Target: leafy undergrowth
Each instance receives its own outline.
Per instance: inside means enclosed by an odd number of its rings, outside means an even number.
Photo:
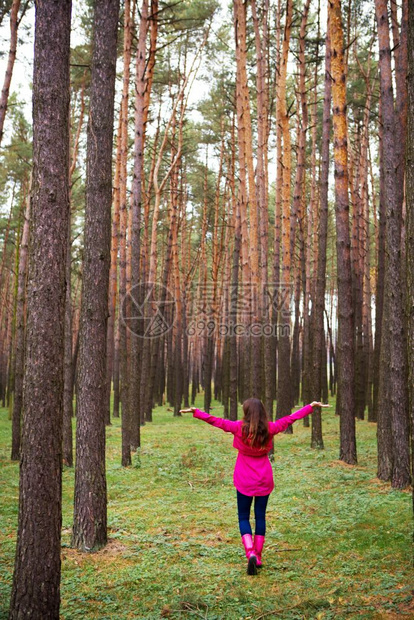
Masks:
[[[82,554],[70,548],[74,471],[65,467],[63,474],[63,506],[61,619],[130,619],[187,618],[259,620],[263,618],[302,619],[385,618],[414,617],[410,493],[394,491],[376,479],[375,424],[357,421],[359,466],[351,467],[338,461],[338,420],[332,412],[324,414],[325,451],[310,450],[310,430],[297,421],[293,435],[279,435],[276,439],[274,470],[276,488],[269,501],[264,566],[258,576],[248,577],[237,525],[235,491],[231,481],[235,455],[231,437],[187,415],[176,419],[167,407],[155,409],[153,422],[142,427],[142,450],[133,456],[133,467],[124,470],[120,465],[120,421],[115,419],[107,434],[107,458],[109,546],[95,554]],[[18,506],[18,464],[10,462],[11,426],[6,409],[0,410],[0,618],[6,618],[12,578]],[[221,415],[222,408],[216,403],[212,414]]]

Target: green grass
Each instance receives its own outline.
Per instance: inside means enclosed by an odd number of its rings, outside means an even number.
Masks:
[[[375,425],[357,421],[359,466],[351,467],[338,461],[338,420],[332,412],[324,413],[325,451],[310,450],[310,430],[296,421],[293,434],[277,436],[274,465],[275,487],[269,502],[264,567],[258,577],[246,576],[245,561],[238,530],[232,473],[236,454],[232,447],[232,437],[191,417],[175,418],[165,406],[154,411],[154,422],[143,427],[141,453],[133,455],[133,467],[124,470],[120,465],[121,434],[118,419],[107,431],[107,457],[109,546],[95,554],[82,554],[70,548],[74,476],[73,468],[63,470],[63,507],[61,617],[67,620],[91,618],[112,619],[205,618],[209,620],[280,618],[285,619],[414,618],[413,594],[411,494],[394,491],[376,479]],[[10,462],[11,428],[7,410],[1,409],[0,420],[0,619],[7,618],[13,567],[18,506],[18,464]],[[216,402],[213,414],[220,415],[222,410]]]

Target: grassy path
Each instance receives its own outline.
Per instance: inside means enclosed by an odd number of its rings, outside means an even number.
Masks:
[[[324,414],[325,451],[314,451],[309,448],[310,431],[297,421],[292,435],[277,436],[274,466],[276,488],[269,501],[267,538],[261,574],[253,578],[245,575],[245,562],[238,532],[232,472],[236,453],[231,447],[232,437],[188,416],[174,419],[166,407],[155,410],[153,423],[143,427],[141,455],[134,455],[134,466],[126,471],[120,467],[120,426],[117,420],[107,432],[108,515],[110,544],[97,554],[83,555],[70,548],[74,470],[63,470],[62,598],[61,617],[66,620],[91,618],[112,619],[204,618],[214,620],[277,618],[285,619],[414,618],[412,558],[411,494],[393,491],[376,479],[375,425],[357,421],[359,466],[351,467],[338,462],[338,419],[331,413]],[[0,620],[7,617],[14,557],[18,493],[18,465],[10,462],[11,426],[5,409],[0,409]],[[217,405],[212,413],[219,416],[222,409]]]

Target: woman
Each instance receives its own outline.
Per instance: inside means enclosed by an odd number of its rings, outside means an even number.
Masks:
[[[269,496],[274,487],[272,467],[268,457],[274,435],[284,431],[297,420],[303,418],[312,412],[314,407],[329,407],[329,405],[315,401],[292,414],[271,422],[262,402],[256,398],[250,398],[243,403],[243,410],[244,416],[242,420],[232,421],[212,416],[194,407],[181,410],[182,413],[192,412],[194,417],[234,435],[233,447],[238,450],[233,479],[237,492],[238,515],[240,532],[248,561],[247,571],[248,575],[257,574],[257,568],[262,566],[261,556],[265,540],[266,524],[265,516]],[[255,497],[254,507],[255,515],[255,535],[253,541],[250,523],[250,509]]]

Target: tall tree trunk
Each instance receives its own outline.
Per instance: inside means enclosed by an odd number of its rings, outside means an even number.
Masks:
[[[380,100],[379,111],[379,155],[380,177],[379,206],[379,215],[377,239],[376,268],[375,325],[374,357],[373,362],[373,421],[377,421],[379,413],[380,369],[380,356],[382,344],[382,328],[384,301],[385,254],[385,224],[386,220],[385,207],[385,199],[384,176],[382,169],[384,164],[383,143],[382,135],[383,133],[383,127],[381,105]],[[384,478],[380,477],[387,480],[389,479],[389,474],[384,472]],[[382,452],[380,448],[378,455],[379,459]],[[379,433],[378,441],[381,441]],[[379,428],[377,428],[377,434],[379,432]]]
[[[372,296],[371,283],[371,244],[370,221],[370,201],[368,184],[369,132],[369,118],[371,109],[372,91],[370,80],[369,70],[366,76],[367,92],[367,99],[366,108],[364,112],[364,118],[361,155],[361,196],[362,206],[361,210],[362,230],[362,238],[361,242],[362,248],[361,265],[361,269],[363,273],[363,289],[362,314],[363,336],[363,358],[365,383],[364,386],[364,402],[368,409],[368,421],[372,420],[372,329],[372,305],[371,300]],[[375,210],[376,205],[373,202]]]
[[[7,355],[7,351],[10,349],[11,333],[11,326],[12,322],[11,317],[11,305],[9,311],[5,313],[4,322],[2,321],[3,328],[0,340],[0,357],[1,369],[2,397],[2,406],[6,408],[6,401],[8,397],[7,389],[8,379],[8,368],[10,361]],[[8,271],[8,275],[4,289],[4,293],[7,299],[9,295],[10,279],[10,271]]]
[[[326,258],[328,222],[329,150],[331,130],[331,115],[330,117],[332,88],[331,75],[331,50],[329,32],[330,28],[328,23],[326,39],[325,60],[325,83],[322,128],[322,145],[321,154],[322,160],[320,182],[319,242],[317,273],[314,304],[312,304],[313,311],[312,324],[313,333],[312,374],[312,389],[313,399],[318,400],[322,397],[322,365],[324,361],[323,348],[325,347],[324,328],[325,295],[326,283]],[[315,448],[323,448],[322,425],[320,408],[314,408],[312,416],[312,423],[311,446]]]
[[[134,170],[132,188],[132,202],[131,206],[132,212],[131,290],[139,297],[141,279],[140,262],[140,252],[141,242],[140,238],[144,152],[145,131],[144,120],[144,111],[147,82],[145,78],[146,54],[146,43],[148,28],[148,0],[143,0],[142,5],[136,60],[135,91],[135,128],[134,151]],[[131,333],[131,348],[129,394],[129,411],[131,418],[131,438],[133,447],[137,449],[140,445],[140,428],[142,415],[140,403],[145,401],[140,396],[142,340],[137,333]]]
[[[278,0],[277,7],[276,30],[276,100],[275,121],[277,162],[276,163],[276,186],[275,209],[274,242],[274,250],[272,271],[273,273],[273,285],[271,315],[271,320],[273,332],[272,337],[272,351],[273,373],[274,379],[272,385],[272,402],[276,399],[277,389],[277,378],[278,332],[278,312],[280,304],[280,256],[281,246],[282,188],[282,131],[281,114],[282,110],[281,106],[280,77],[283,77],[280,72],[281,64],[280,41],[281,37],[281,0]],[[272,420],[272,411],[269,411]],[[273,456],[273,447],[271,453]]]
[[[6,308],[7,312],[3,308],[3,303],[0,303],[0,386],[1,384],[0,397],[2,400],[2,406],[6,408],[7,383],[9,359],[6,352],[10,349],[11,329],[11,304]],[[2,289],[5,301],[9,299],[10,281],[10,271],[8,268],[4,283],[2,283]],[[5,249],[6,244],[3,245],[3,252]],[[19,436],[19,443],[20,441],[20,434]]]
[[[391,0],[391,21],[393,37],[393,52],[395,68],[395,83],[396,89],[395,104],[396,122],[395,126],[396,146],[396,168],[398,196],[398,202],[402,204],[404,197],[404,189],[405,155],[407,117],[407,86],[406,82],[407,72],[407,38],[408,0],[403,0],[399,3],[401,7],[401,24],[399,29],[398,19],[397,4],[396,0]],[[402,255],[406,249],[403,246]],[[401,268],[404,269],[404,263]]]
[[[10,410],[12,404],[14,385],[14,371],[13,346],[15,338],[15,321],[14,319],[15,315],[12,303],[10,304],[9,315],[9,320],[10,330],[8,344],[8,362],[7,385],[7,406]],[[10,288],[14,288],[11,276],[7,279],[10,283]]]
[[[337,410],[340,416],[340,459],[350,464],[355,464],[357,460],[355,429],[354,373],[354,327],[350,246],[349,217],[347,137],[346,98],[346,68],[344,60],[344,41],[340,0],[329,0],[329,31],[331,43],[331,63],[334,145],[336,222],[337,246],[338,313],[338,343],[337,347],[338,367],[338,390],[340,401]]]
[[[120,208],[123,219],[123,233],[125,240],[123,271],[123,276],[125,288],[122,297],[120,292],[120,303],[123,309],[123,321],[131,319],[132,305],[131,287],[132,267],[132,257],[133,195],[131,194],[129,202],[129,210],[127,210],[128,198],[127,194],[128,166],[128,149],[129,139],[128,135],[129,115],[130,66],[132,42],[132,27],[131,2],[127,0],[124,7],[125,24],[124,31],[124,67],[121,112],[121,136],[119,190],[120,196]],[[122,374],[125,378],[125,388],[122,392],[122,409],[129,428],[129,439],[131,447],[135,450],[140,444],[140,433],[139,418],[136,425],[132,415],[130,391],[132,377],[131,370],[131,352],[132,342],[135,337],[129,328],[122,331],[123,343],[121,348],[122,360]],[[136,244],[134,239],[134,257],[136,253]],[[125,292],[129,293],[126,297]]]
[[[238,160],[239,186],[237,192],[237,197],[240,214],[241,232],[241,272],[242,280],[241,293],[244,297],[248,294],[251,280],[251,274],[249,256],[249,242],[247,208],[248,199],[246,165],[246,140],[245,133],[244,112],[241,91],[241,71],[240,46],[236,44],[236,101],[237,123]],[[242,400],[251,396],[251,380],[248,350],[248,336],[244,335],[243,339],[246,346],[239,347],[238,369],[239,385],[239,398]],[[237,12],[236,5],[233,3],[236,43],[237,41]],[[247,331],[248,317],[245,312],[240,316]]]
[[[69,69],[71,0],[59,2],[36,2],[33,96],[33,191],[27,308],[25,368],[23,392],[23,413],[22,455],[20,471],[19,516],[16,555],[9,617],[14,620],[26,618],[58,619],[60,602],[61,543],[62,439],[65,279],[67,240],[69,229]]]
[[[391,66],[391,53],[389,37],[389,26],[386,0],[375,0],[378,30],[380,61],[380,94],[382,105],[383,131],[384,183],[386,206],[386,249],[384,299],[384,308],[382,334],[388,344],[385,351],[382,342],[380,379],[386,380],[388,385],[387,403],[379,402],[379,408],[386,407],[391,420],[392,448],[392,467],[391,480],[393,488],[405,488],[410,482],[409,428],[408,419],[406,350],[402,290],[401,263],[402,193],[397,185],[398,151],[396,143],[396,129],[398,122],[395,114]],[[383,409],[381,416],[388,415]]]
[[[20,0],[13,0],[10,15],[10,45],[6,72],[0,99],[0,143],[1,145],[3,134],[4,124],[7,108],[10,87],[16,55],[18,36],[18,27],[19,23],[18,18],[18,13],[20,5]]]
[[[182,303],[181,280],[179,266],[178,227],[178,167],[172,175],[170,180],[171,190],[171,207],[176,223],[173,227],[172,236],[172,246],[171,250],[172,254],[172,287],[174,291],[176,319],[173,326],[174,334],[174,368],[175,374],[174,379],[175,383],[174,416],[181,416],[180,412],[183,392],[182,344],[183,337],[182,330]],[[175,149],[173,143],[172,152],[173,157]]]
[[[111,260],[109,282],[107,352],[106,396],[105,409],[105,418],[106,424],[109,424],[111,419],[111,398],[112,380],[114,388],[113,417],[119,417],[119,339],[117,343],[119,332],[117,318],[118,259],[120,218],[120,190],[119,186],[120,180],[121,150],[122,116],[122,106],[121,106],[118,123],[113,194],[113,207],[112,224],[111,247]]]
[[[298,238],[300,248],[296,268],[295,297],[295,316],[292,342],[291,363],[292,405],[298,403],[300,395],[301,358],[300,353],[300,301],[302,279],[305,283],[303,287],[305,295],[304,300],[303,320],[304,326],[309,323],[309,302],[310,280],[309,276],[307,286],[304,277],[306,272],[303,268],[305,264],[304,224],[305,220],[304,197],[306,153],[306,139],[308,127],[308,110],[306,92],[305,40],[310,0],[305,0],[300,27],[299,35],[298,72],[299,70],[297,105],[301,113],[297,115],[297,158],[293,200],[293,207],[290,220],[291,224],[291,237],[290,241],[291,253],[291,262],[295,260],[295,243]],[[313,205],[311,201],[309,216],[307,221],[312,232],[312,211]],[[308,263],[311,267],[310,254],[314,248],[311,242],[308,253]],[[310,268],[308,273],[310,277]]]
[[[131,450],[128,389],[129,377],[129,373],[127,351],[127,337],[125,320],[126,312],[125,304],[126,288],[126,277],[127,257],[126,246],[127,224],[128,216],[126,202],[123,202],[120,206],[120,216],[119,243],[120,247],[119,258],[119,304],[117,334],[116,351],[118,355],[119,379],[120,387],[119,392],[122,411],[121,426],[122,441],[121,458],[122,466],[126,467],[131,465]]]
[[[409,405],[411,428],[412,477],[414,479],[414,367],[414,8],[413,3],[409,3],[408,8],[408,72],[407,76],[408,100],[407,139],[406,166],[406,263],[407,289],[407,324],[408,344],[409,392]],[[414,505],[414,488],[413,490],[413,507]]]
[[[73,467],[73,441],[72,428],[73,406],[73,366],[72,343],[72,302],[71,293],[72,289],[71,284],[71,227],[69,221],[69,228],[67,253],[66,262],[66,289],[65,312],[65,339],[64,370],[64,389],[63,412],[63,425],[62,458],[63,464],[69,467]]]
[[[229,320],[230,329],[229,344],[229,399],[230,403],[229,412],[229,418],[232,420],[237,420],[238,403],[237,394],[238,359],[236,325],[238,317],[237,308],[239,281],[239,272],[241,245],[241,223],[239,197],[235,195],[234,175],[235,167],[235,150],[234,121],[232,127],[232,138],[231,142],[232,148],[230,181],[232,189],[232,200],[234,224],[234,244],[232,260],[231,277]]]
[[[238,130],[243,132],[245,164],[247,173],[248,185],[249,217],[250,228],[249,233],[250,275],[250,301],[251,317],[250,324],[261,324],[261,284],[260,261],[259,212],[257,201],[252,138],[252,127],[247,69],[246,7],[242,0],[234,0],[236,47],[238,51],[236,55],[238,82],[237,96],[239,100]],[[261,398],[262,377],[261,338],[257,335],[252,335],[250,342],[251,362],[250,366],[251,374],[251,395]]]
[[[20,456],[21,424],[21,416],[23,396],[23,382],[24,360],[25,336],[25,314],[26,292],[27,261],[29,237],[30,207],[31,197],[29,193],[26,200],[23,229],[20,245],[19,254],[18,283],[16,313],[15,354],[14,379],[15,377],[12,422],[12,443],[11,460],[19,460]]]
[[[102,0],[95,5],[90,105],[88,127],[85,228],[85,248],[83,272],[77,402],[77,415],[74,517],[72,544],[79,549],[90,551],[104,547],[107,541],[107,507],[105,457],[105,402],[108,299],[111,235],[112,169],[113,124],[119,0]]]
[[[206,394],[210,389],[213,373],[215,342],[215,333],[218,333],[220,324],[218,303],[219,271],[221,258],[223,250],[223,243],[220,244],[218,236],[219,227],[220,185],[222,175],[225,143],[224,138],[223,119],[221,122],[221,132],[222,136],[217,176],[214,204],[214,221],[212,229],[212,243],[211,284],[212,290],[210,315],[207,319],[208,323],[212,322],[215,327],[211,331],[207,328],[205,359]],[[211,405],[211,395],[210,395],[208,404]],[[225,230],[222,226],[221,230]]]
[[[261,326],[261,336],[256,338],[258,347],[262,348],[261,357],[262,371],[260,393],[265,402],[266,411],[272,416],[273,403],[272,398],[273,367],[272,360],[272,344],[270,335],[265,333],[265,326],[270,324],[270,308],[268,302],[268,220],[268,152],[269,130],[269,60],[268,53],[269,43],[268,24],[269,0],[263,0],[260,20],[257,16],[256,1],[254,0],[251,5],[255,38],[257,74],[256,78],[257,98],[257,156],[256,179],[257,203],[259,222],[260,279],[259,302],[259,307]]]
[[[14,255],[14,270],[8,269],[8,279],[11,279],[10,289],[13,293],[13,301],[10,305],[11,329],[11,336],[9,346],[9,361],[8,384],[8,406],[10,410],[12,408],[15,383],[15,360],[16,324],[17,308],[18,286],[18,280],[17,276],[19,268],[19,245],[17,243],[13,253]],[[21,235],[21,224],[22,218],[20,213],[18,220],[17,233],[17,239],[20,239]],[[8,300],[4,299],[2,304],[7,312]],[[4,314],[2,309],[0,314]]]
[[[287,0],[286,16],[279,82],[279,94],[278,101],[280,108],[279,117],[281,125],[283,144],[282,167],[282,202],[281,235],[282,268],[281,283],[281,307],[279,315],[278,371],[278,381],[276,417],[280,418],[289,414],[292,407],[292,394],[290,360],[291,353],[290,336],[291,319],[290,312],[291,284],[290,280],[291,272],[291,202],[290,194],[291,174],[291,146],[289,126],[289,116],[287,108],[286,94],[287,67],[293,17],[293,0]],[[288,432],[293,432],[290,426]]]
[[[305,0],[299,32],[297,106],[300,111],[297,115],[297,160],[293,199],[293,207],[291,215],[291,261],[295,256],[295,242],[299,240],[299,254],[296,268],[295,301],[295,317],[292,344],[291,365],[292,371],[293,401],[294,405],[299,401],[300,395],[301,362],[300,347],[300,332],[303,332],[303,349],[305,353],[307,365],[305,369],[305,359],[303,359],[303,393],[307,393],[309,389],[310,355],[309,337],[310,309],[309,311],[310,293],[311,255],[313,251],[312,236],[313,223],[312,216],[315,198],[316,167],[314,164],[311,176],[311,196],[308,217],[306,215],[305,201],[304,197],[306,153],[306,138],[308,127],[308,109],[306,91],[306,73],[305,40],[310,1]],[[304,296],[303,309],[303,331],[300,325],[300,303],[301,289],[303,289]],[[304,242],[305,234],[304,229],[307,221],[307,231],[311,232],[307,249]],[[304,424],[310,425],[308,417],[304,419]],[[313,149],[312,156],[312,165],[316,155]],[[315,97],[317,88],[315,80]]]
[[[120,396],[120,353],[119,348],[120,338],[119,319],[114,317],[116,324],[114,328],[115,333],[114,336],[113,368],[112,378],[113,380],[113,417],[119,418]]]
[[[65,344],[64,367],[64,391],[63,414],[63,441],[62,446],[63,454],[62,458],[63,464],[69,467],[73,467],[73,437],[72,428],[73,408],[74,374],[73,337],[73,319],[72,296],[72,269],[71,271],[72,257],[71,219],[69,225],[68,244],[66,262],[66,293],[65,316]],[[80,136],[83,123],[85,103],[84,105],[85,75],[84,73],[81,94],[81,106],[79,120],[72,153],[72,159],[69,171],[69,184],[71,184],[73,174],[76,167]],[[72,196],[70,195],[71,205],[72,203]]]

